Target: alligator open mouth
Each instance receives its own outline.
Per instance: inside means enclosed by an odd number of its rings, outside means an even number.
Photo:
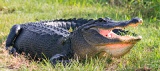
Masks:
[[[129,31],[124,30],[124,28],[130,26],[134,27],[138,26],[138,25],[143,23],[143,20],[141,19],[137,19],[139,20],[135,23],[136,22],[129,23],[128,25],[121,27],[123,26],[119,27],[120,26],[109,29],[104,29],[98,28],[99,33],[103,36],[109,39],[115,39],[116,38],[124,42],[131,42],[140,40],[142,37],[137,35],[137,34],[129,32]]]
[[[127,31],[123,28],[125,27],[116,27],[112,29],[102,29],[98,28],[99,34],[100,34],[106,38],[109,39],[113,40],[111,39],[117,39],[121,41],[121,42],[116,43],[118,42],[112,43],[108,43],[104,46],[107,46],[109,48],[117,48],[115,49],[119,48],[123,48],[132,46],[138,41],[142,39],[142,37],[141,36],[131,32],[129,31]],[[127,25],[130,26],[139,26],[137,25],[142,23],[138,23],[134,25]]]
[[[105,37],[109,39],[113,39],[118,38],[118,39],[123,40],[127,42],[127,39],[129,43],[129,41],[129,39],[133,39],[134,40],[130,40],[131,41],[136,40],[140,40],[141,38],[142,37],[134,33],[121,29],[115,29],[109,30],[99,29],[99,33]]]

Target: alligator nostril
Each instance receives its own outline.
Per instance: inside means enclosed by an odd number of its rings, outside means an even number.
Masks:
[[[142,24],[143,22],[143,20],[141,19],[139,19],[139,23]]]
[[[134,18],[131,18],[133,19],[129,22],[134,23],[142,23],[144,21],[140,18],[136,18],[138,17]]]

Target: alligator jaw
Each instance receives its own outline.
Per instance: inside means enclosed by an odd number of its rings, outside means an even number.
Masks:
[[[122,56],[128,52],[129,52],[132,47],[136,44],[136,42],[140,41],[142,38],[141,36],[134,36],[126,35],[122,36],[117,34],[113,32],[111,31],[113,30],[103,30],[99,29],[99,33],[107,39],[114,40],[114,39],[117,40],[117,39],[121,41],[117,42],[109,42],[105,44],[98,46],[103,50],[101,51],[105,51],[108,55],[109,54],[113,57],[114,57],[118,58]],[[107,34],[102,34],[105,32],[106,33],[107,31]]]
[[[136,36],[132,36],[127,34],[126,33],[126,32],[130,32],[128,31],[126,31],[123,29],[124,27],[116,27],[112,29],[104,29],[98,28],[99,34],[100,34],[107,39],[114,40],[114,39],[117,40],[117,39],[121,41],[119,42],[109,43],[111,42],[102,45],[102,46],[99,47],[103,49],[101,50],[104,51],[108,53],[109,55],[110,53],[112,57],[120,57],[127,53],[128,51],[129,53],[129,51],[136,43],[137,42],[142,39],[142,37],[136,34]],[[133,26],[133,27],[137,26],[137,25],[142,23],[142,21],[140,22],[136,23],[138,24],[134,24],[128,25],[129,26]],[[118,34],[119,33],[118,31],[121,31],[119,32],[124,32],[126,34],[122,35]],[[119,30],[117,31],[116,31],[115,33],[115,30]],[[131,33],[134,34],[136,33]],[[125,28],[126,27],[127,27],[126,25]]]

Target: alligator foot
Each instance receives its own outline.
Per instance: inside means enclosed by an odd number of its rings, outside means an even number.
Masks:
[[[67,56],[61,54],[58,54],[54,55],[54,56],[50,58],[50,61],[52,65],[56,65],[57,63],[61,63],[65,66],[70,63],[70,60],[68,60]]]
[[[18,56],[15,48],[11,48],[13,49],[9,50],[9,54],[13,54],[14,57]]]
[[[7,44],[5,49],[8,50],[9,50],[10,46],[7,46]]]

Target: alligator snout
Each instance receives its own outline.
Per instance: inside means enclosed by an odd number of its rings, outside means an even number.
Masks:
[[[138,26],[138,25],[143,23],[143,20],[139,18],[133,18],[130,22],[129,26],[135,27]]]

